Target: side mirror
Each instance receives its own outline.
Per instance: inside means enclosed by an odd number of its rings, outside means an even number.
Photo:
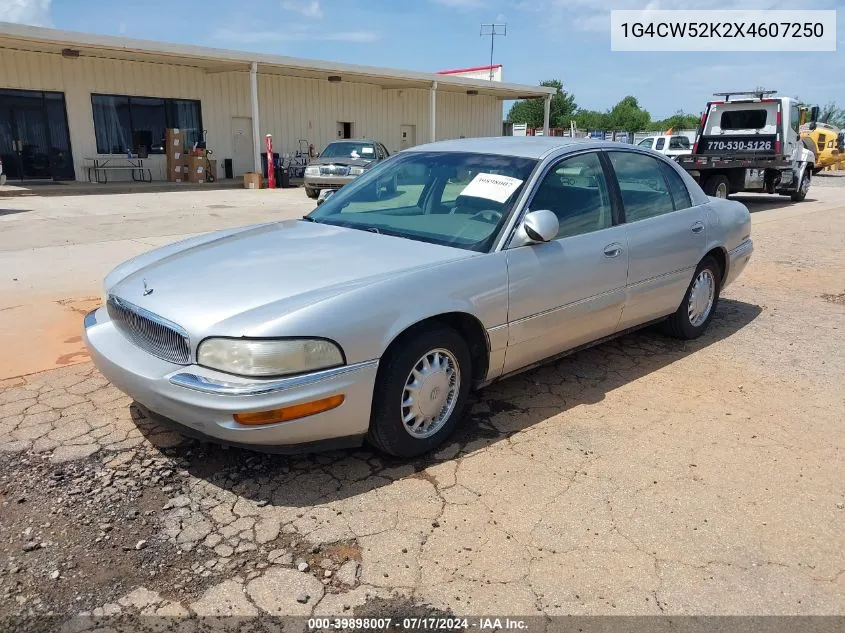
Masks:
[[[818,121],[820,110],[819,106],[815,105],[817,106],[812,106],[810,109],[810,122],[814,123]]]
[[[538,210],[531,211],[526,215],[518,228],[514,237],[513,246],[519,246],[549,242],[557,236],[559,229],[559,221],[556,215],[550,210]]]
[[[331,189],[324,189],[321,190],[317,200],[317,206],[319,206],[325,202],[329,198],[337,192]]]

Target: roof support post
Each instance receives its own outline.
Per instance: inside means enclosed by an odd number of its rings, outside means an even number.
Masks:
[[[262,174],[261,155],[262,140],[260,134],[259,108],[258,91],[258,82],[257,77],[258,67],[257,62],[251,62],[250,67],[250,86],[252,125],[253,147],[253,159],[254,161],[253,172]]]
[[[552,96],[551,93],[545,97],[544,102],[543,129],[544,136],[548,136],[550,132],[550,108]]]
[[[430,89],[430,111],[429,134],[429,138],[430,142],[436,142],[436,126],[437,94],[437,83],[435,80]]]

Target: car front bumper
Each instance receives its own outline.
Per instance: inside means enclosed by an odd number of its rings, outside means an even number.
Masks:
[[[182,427],[186,435],[198,436],[236,445],[272,450],[282,446],[305,450],[316,444],[336,441],[337,445],[359,444],[368,429],[378,361],[373,360],[315,373],[279,379],[250,379],[237,377],[194,365],[183,366],[160,359],[137,347],[122,335],[102,307],[85,316],[83,338],[95,365],[112,384],[131,397],[145,409]],[[291,421],[257,426],[240,425],[232,419],[235,413],[267,411],[335,396],[344,395],[344,402],[335,409]]]
[[[304,186],[313,189],[339,189],[359,176],[351,175],[349,176],[304,176]]]

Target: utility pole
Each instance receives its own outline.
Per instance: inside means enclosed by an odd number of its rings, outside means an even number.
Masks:
[[[491,24],[481,24],[480,36],[490,36],[491,43],[490,50],[490,61],[489,80],[493,81],[494,76],[493,65],[494,41],[496,36],[507,36],[507,25],[491,23]]]

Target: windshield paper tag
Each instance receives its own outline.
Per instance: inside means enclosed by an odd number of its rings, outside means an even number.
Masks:
[[[519,179],[507,176],[484,173],[479,173],[473,179],[461,192],[459,195],[483,198],[495,201],[499,203],[504,203],[522,183],[523,181]]]
[[[365,154],[373,154],[374,152],[374,148],[370,147],[362,147],[362,153]]]

